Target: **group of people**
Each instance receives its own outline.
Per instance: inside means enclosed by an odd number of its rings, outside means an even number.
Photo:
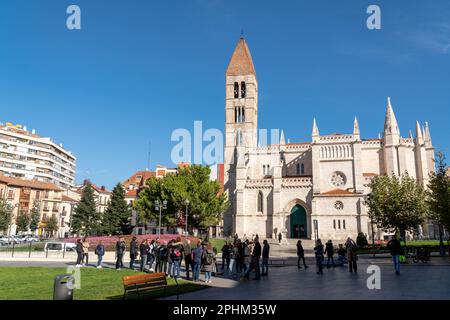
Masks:
[[[242,280],[249,280],[251,271],[255,272],[253,280],[260,280],[261,276],[268,276],[268,271],[270,247],[266,239],[261,246],[258,235],[257,235],[251,240],[248,239],[244,240],[239,239],[236,234],[233,242],[226,242],[222,248],[222,271],[227,270],[229,275],[233,277],[238,277]]]
[[[330,261],[333,268],[336,266],[334,259],[335,251],[333,242],[330,240],[323,246],[321,239],[318,239],[314,248],[314,250],[317,268],[317,274],[323,274],[323,264],[326,255],[327,259],[326,267],[330,269]],[[357,262],[358,258],[357,253],[357,246],[354,240],[348,237],[345,244],[339,244],[339,247],[337,251],[338,258],[338,262],[343,265],[348,263],[350,273],[357,272]],[[305,261],[303,256],[303,262],[306,267]],[[298,265],[300,266],[300,256],[298,261],[299,261]],[[301,240],[300,242],[300,248],[301,246]]]

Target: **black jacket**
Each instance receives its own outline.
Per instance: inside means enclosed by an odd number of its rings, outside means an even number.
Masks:
[[[304,249],[302,245],[297,245],[297,254],[299,257],[303,257],[304,255]]]
[[[142,244],[141,244],[139,248],[140,254],[142,256],[147,256],[149,253],[150,249],[149,245],[148,245],[144,243]]]
[[[130,244],[130,254],[135,255],[138,253],[138,245],[136,241],[131,241]]]
[[[263,247],[262,252],[262,258],[269,258],[269,256],[270,246],[267,244],[266,243]]]
[[[76,252],[79,253],[83,253],[83,247],[81,243],[79,242],[77,242],[76,247]]]
[[[116,244],[116,253],[119,254],[123,254],[125,251],[125,247],[126,247],[124,242],[122,241],[118,241]]]
[[[389,249],[392,256],[398,255],[402,255],[404,254],[402,249],[400,241],[396,239],[393,239],[389,241],[387,245],[388,249]]]
[[[328,257],[333,257],[334,253],[334,248],[332,243],[326,243],[325,254],[327,254]]]
[[[259,242],[255,242],[254,248],[253,251],[253,257],[260,258],[261,256],[261,244]]]

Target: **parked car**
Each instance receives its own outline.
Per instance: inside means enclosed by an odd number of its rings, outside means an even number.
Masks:
[[[47,242],[44,247],[44,251],[55,252],[63,252],[63,251],[65,247],[66,252],[69,251],[75,251],[76,249],[76,244],[72,243],[56,242]]]

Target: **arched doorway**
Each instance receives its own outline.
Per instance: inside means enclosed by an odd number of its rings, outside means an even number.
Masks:
[[[290,217],[289,222],[290,220],[290,238],[299,239],[306,239],[308,234],[307,230],[308,226],[307,219],[307,214],[305,209],[301,204],[296,204],[291,210]]]

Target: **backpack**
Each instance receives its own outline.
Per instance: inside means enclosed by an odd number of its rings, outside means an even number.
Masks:
[[[214,263],[214,259],[212,254],[208,252],[206,252],[205,257],[205,263],[203,264],[208,265],[210,265]]]
[[[181,256],[181,252],[180,252],[179,248],[175,248],[173,254],[174,252],[174,256],[176,257],[180,257]]]

